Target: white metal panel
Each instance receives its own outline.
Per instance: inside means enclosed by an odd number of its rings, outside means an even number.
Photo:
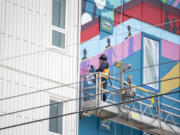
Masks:
[[[35,2],[35,12],[39,14],[40,12],[40,0],[35,0],[34,4]]]
[[[5,20],[2,18],[2,10],[3,10],[3,7],[2,7],[3,5],[2,4],[3,2],[2,0],[0,1],[0,26],[2,25],[2,21]],[[2,34],[2,28],[0,27],[0,34]],[[3,20],[2,20],[3,19]]]
[[[25,0],[19,0],[20,4],[20,5],[23,9],[25,6]]]
[[[34,21],[32,10],[28,10],[28,42],[31,43],[32,43],[32,34],[34,27],[33,28],[34,24],[35,19]],[[33,34],[35,34],[34,32]]]
[[[10,27],[11,26],[8,27],[10,19],[9,21],[10,12],[9,14],[10,7],[10,3],[8,2],[6,2],[5,5],[5,13],[6,13],[5,17],[5,21],[4,25],[5,29],[5,33],[8,34],[9,31],[8,31]],[[8,24],[8,25],[7,26],[7,24]]]
[[[17,24],[13,26],[17,28],[13,28],[17,30],[16,33],[13,34],[16,34],[16,38],[20,38],[21,36],[20,37],[20,32],[21,28],[20,30],[21,25],[23,25],[22,21],[21,20],[23,12],[22,14],[21,10],[21,7],[19,5],[17,6],[14,6],[14,9],[16,7],[17,9],[16,8],[17,12],[17,19],[16,17],[14,21],[17,20]],[[15,14],[14,13],[14,15],[15,15]]]
[[[28,8],[29,10],[33,10],[33,4],[34,0],[28,0]]]
[[[41,36],[40,40],[41,38],[40,43],[44,48],[48,47],[48,41],[47,43],[48,39],[47,36],[46,36],[48,32],[47,23],[47,19],[46,21],[47,17],[48,16],[41,15],[40,22],[41,20]]]
[[[4,97],[3,96],[3,79],[0,79],[0,87],[1,89],[0,94],[0,98]],[[2,106],[2,102],[0,102],[0,106]],[[1,111],[0,109],[0,113],[1,115]],[[1,71],[1,67],[0,69]]]
[[[10,22],[9,22],[11,26],[12,24],[12,34],[9,34],[16,38],[17,36],[18,30],[17,26],[18,28],[18,24],[19,20],[18,21],[19,17],[18,19],[19,15],[18,11],[19,7],[16,5],[18,4],[12,4],[11,11],[10,11],[12,15],[11,17],[10,15]]]
[[[0,34],[0,64],[4,63],[3,62],[2,60],[5,56],[4,57],[5,53],[4,55],[4,49],[5,45],[4,47],[5,43],[5,35],[4,34]]]
[[[9,36],[13,36],[13,25],[15,25],[13,22],[13,14],[14,16],[13,12],[14,6],[13,8],[13,3],[11,2],[9,2],[9,12],[8,21],[6,25],[9,29],[8,34]],[[8,25],[7,26],[7,24],[8,24]]]
[[[25,8],[28,9],[29,7],[28,8],[29,2],[29,0],[24,0]]]
[[[17,4],[15,5],[19,4],[19,0],[12,0],[12,1],[14,5]]]
[[[43,15],[47,14],[47,0],[40,0],[40,9]]]
[[[1,9],[0,20],[1,24],[0,33],[5,33],[5,29],[6,19],[5,20],[6,12],[6,4],[5,0],[1,0]]]
[[[45,47],[45,45],[43,45],[43,26],[44,24],[43,19],[43,15],[39,14],[37,14],[38,16],[38,27],[39,33],[37,37],[36,36],[38,44],[41,48],[42,51]]]
[[[8,36],[7,41],[8,46],[7,49],[8,54],[7,55],[7,59],[13,57],[12,51],[13,52],[12,48],[13,44],[12,39],[13,41],[12,37]],[[12,62],[9,61],[8,64],[10,66],[12,66]]]
[[[39,90],[64,84],[65,83],[71,83],[77,79],[77,69],[72,67],[77,64],[77,59],[72,57],[75,55],[76,48],[69,48],[69,52],[71,50],[73,56],[69,57],[67,53],[56,49],[53,51],[45,49],[51,47],[51,0],[17,0],[13,2],[6,2],[6,7],[4,0],[0,1],[0,2],[5,4],[1,10],[2,18],[0,29],[2,33],[4,27],[6,29],[5,37],[1,36],[3,38],[0,45],[2,57],[7,58],[16,57],[0,63],[4,66],[1,71],[4,71],[2,75],[4,81],[0,81],[0,85],[4,86],[2,97],[7,97],[11,96]],[[4,102],[0,102],[2,105],[1,111],[3,110],[9,112],[16,111],[41,105],[48,104],[51,94],[65,99],[72,98],[76,98],[75,89],[71,87],[63,87],[45,92],[41,92],[11,99]],[[36,119],[44,118],[49,116],[49,111],[48,107],[37,110],[33,110],[13,115],[0,118],[0,122],[5,121],[4,127],[12,124],[16,124],[29,121]],[[43,134],[43,135],[48,133],[48,121],[44,121],[35,124],[31,124],[24,126],[17,127],[12,129],[4,130],[2,134],[13,134],[17,135],[22,134],[32,134],[36,135]],[[64,117],[65,126],[63,132],[69,135],[74,135],[76,130],[77,124],[75,120],[77,115]],[[74,28],[74,24],[71,18],[76,15],[74,9],[68,15],[69,23],[66,25],[69,27],[68,36],[72,36],[70,43],[76,42],[76,29]],[[76,102],[71,102],[65,106],[66,113],[71,112],[76,110]],[[72,8],[77,6],[73,5],[72,7],[70,1],[68,5]],[[42,53],[37,53],[35,52],[46,51]],[[10,122],[6,122],[7,119]]]
[[[24,41],[28,41],[28,29],[29,17],[28,10],[26,7],[24,10],[24,28],[22,26],[22,29],[24,29],[24,35],[23,34]]]

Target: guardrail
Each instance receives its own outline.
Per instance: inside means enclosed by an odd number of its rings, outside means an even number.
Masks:
[[[91,107],[91,108],[100,106],[100,102],[104,102],[102,100],[102,91],[104,90],[105,93],[108,94],[106,102],[110,103],[111,104],[120,102],[120,98],[119,94],[121,91],[120,86],[117,86],[116,83],[112,85],[108,85],[106,90],[102,88],[101,87],[101,81],[100,76],[102,75],[106,76],[108,75],[106,75],[102,73],[89,73],[91,74],[82,75],[81,78],[81,105],[81,109],[85,109],[87,107]],[[156,98],[153,105],[150,104],[151,99],[147,99],[142,101],[138,101],[131,104],[135,104],[131,107],[128,105],[122,106],[126,109],[137,112],[144,115],[152,117],[154,119],[159,119],[164,122],[172,124],[179,127],[180,125],[180,115],[174,112],[176,111],[180,111],[180,108],[175,107],[164,103],[160,101],[159,97],[157,100]],[[155,92],[138,86],[132,84],[131,87],[136,88],[136,92],[139,91],[143,91],[141,92],[152,94],[156,94]],[[180,100],[167,96],[162,96],[164,97],[168,100],[178,103],[180,103]],[[108,76],[112,81],[117,81],[120,85],[120,79],[110,76]],[[144,98],[145,96],[136,93],[135,98]],[[163,107],[167,107],[171,109],[171,111],[169,111]],[[160,117],[159,115],[159,111],[161,115]]]

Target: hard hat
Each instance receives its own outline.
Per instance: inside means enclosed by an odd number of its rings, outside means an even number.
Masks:
[[[100,60],[107,61],[107,56],[104,54],[102,54],[99,58]]]

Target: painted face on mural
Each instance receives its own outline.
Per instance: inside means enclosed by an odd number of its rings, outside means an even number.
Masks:
[[[83,60],[87,59],[86,54],[87,56],[87,50],[85,49],[83,49],[83,55],[84,55],[82,59]]]
[[[110,38],[108,38],[107,41],[108,45],[110,45]]]
[[[85,50],[84,48],[83,51],[84,56],[86,56],[87,52],[86,48]]]
[[[127,28],[130,33],[131,29],[131,28],[128,24]]]
[[[108,39],[107,37],[107,44],[106,48],[108,48],[112,45],[111,44],[110,42],[111,42],[109,37]]]

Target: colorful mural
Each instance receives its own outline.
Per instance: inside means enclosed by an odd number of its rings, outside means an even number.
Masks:
[[[82,0],[81,37],[80,56],[81,60],[80,70],[81,74],[85,74],[89,73],[90,65],[94,65],[97,70],[99,64],[98,60],[101,54],[106,54],[108,58],[108,62],[110,66],[110,74],[117,72],[113,66],[115,61],[120,61],[125,62],[131,64],[131,69],[135,71],[131,72],[133,79],[133,84],[142,85],[144,80],[143,65],[144,62],[148,63],[149,61],[144,61],[144,42],[143,41],[145,36],[151,40],[158,41],[159,48],[157,66],[159,67],[157,72],[158,76],[158,80],[162,81],[158,85],[159,85],[158,89],[154,89],[150,87],[145,87],[160,93],[164,93],[175,90],[180,89],[180,79],[177,78],[168,82],[168,83],[161,80],[164,80],[180,76],[180,62],[180,16],[180,1],[178,0],[109,0]],[[113,28],[107,31],[102,29],[102,18],[112,21],[113,26],[107,23],[107,28]],[[180,100],[180,93],[178,94],[171,96]],[[149,56],[153,52],[149,49]],[[165,102],[165,100],[163,99],[160,101]]]
[[[81,130],[79,130],[79,134],[82,135],[143,135],[143,132],[133,128],[131,128],[127,126],[119,124],[112,122],[106,122],[106,123],[98,118],[96,117],[90,116],[92,117],[84,117],[81,121],[79,125],[81,128]],[[87,122],[88,120],[88,124]],[[149,133],[148,135],[150,135]]]
[[[142,30],[142,28],[146,28],[144,32],[151,28],[146,27],[146,24],[154,25],[155,27],[159,27],[160,29],[157,29],[157,31],[162,31],[161,29],[167,30],[167,31],[180,35],[180,22],[179,24],[180,14],[179,16],[180,9],[168,6],[169,5],[160,2],[156,0],[150,0],[152,1],[146,0],[135,0],[122,4],[124,5],[113,9],[114,11],[114,26],[115,26],[128,20],[133,18],[134,19],[138,20],[144,24],[139,28],[135,30],[143,31]],[[82,27],[81,42],[82,43],[98,35],[100,32],[99,25],[100,27],[100,20],[99,18],[101,9],[98,9],[98,12],[95,18],[90,21],[85,21],[85,25],[82,23]],[[84,21],[83,17],[82,16],[82,21],[83,23]],[[90,5],[92,5],[93,0],[92,0]],[[88,2],[86,2],[86,5],[88,5]],[[166,34],[168,32],[162,32]],[[92,10],[89,14],[93,12]],[[123,12],[121,11],[123,8]],[[84,10],[81,11],[84,12]],[[151,11],[151,12],[148,11],[152,10]],[[89,19],[84,19],[87,20]]]
[[[169,5],[180,9],[180,1],[178,0],[160,0],[161,2]]]

